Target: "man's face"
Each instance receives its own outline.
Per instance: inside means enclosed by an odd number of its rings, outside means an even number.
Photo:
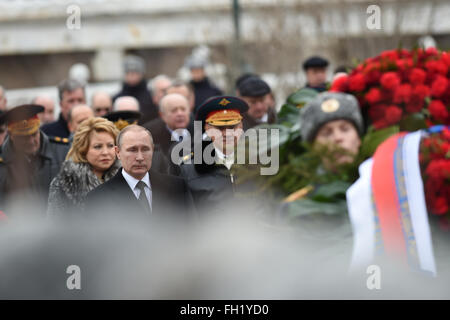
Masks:
[[[43,113],[41,114],[43,114],[41,122],[45,124],[45,123],[49,123],[54,121],[55,120],[54,113],[54,103],[52,106],[46,107]],[[38,115],[39,117],[39,114]]]
[[[11,140],[13,143],[15,150],[16,150],[21,153],[25,154],[29,156],[34,155],[39,151],[40,145],[40,132],[38,129],[36,132],[30,135],[23,136],[19,135],[10,135]]]
[[[77,89],[72,91],[67,91],[63,92],[61,103],[60,101],[62,115],[67,121],[68,114],[71,108],[79,104],[85,104],[85,98],[84,91],[81,87]]]
[[[183,85],[182,86],[170,87],[166,90],[166,94],[170,94],[175,93],[179,94],[183,96],[188,100],[189,104],[189,108],[190,112],[193,112],[195,105],[195,98],[193,93],[187,86]]]
[[[135,86],[136,85],[143,79],[143,74],[133,71],[131,72],[127,72],[125,75],[125,83],[131,86]]]
[[[220,150],[225,154],[229,154],[233,152],[237,143],[239,139],[243,133],[243,129],[242,122],[232,126],[213,126],[209,124],[205,124],[205,130],[207,134],[211,139],[215,147]]]
[[[0,110],[5,111],[6,111],[7,101],[5,95],[5,91],[4,93],[3,89],[0,89]]]
[[[192,68],[191,70],[190,68],[191,78],[194,82],[198,82],[203,80],[205,77],[205,72],[203,68]]]
[[[69,124],[69,129],[72,133],[76,131],[81,123],[87,119],[94,117],[94,116],[93,112],[91,108],[87,106],[83,107],[76,107],[72,112],[71,120]]]
[[[170,87],[171,83],[168,79],[162,79],[158,81],[157,81],[155,85],[155,90],[156,91],[152,92],[153,103],[154,101],[155,105],[159,105],[160,104],[160,100],[163,98],[166,93],[167,88]]]
[[[349,163],[353,162],[354,158],[358,153],[361,141],[355,126],[348,120],[334,120],[323,125],[319,130],[315,138],[314,143],[316,145],[324,145],[330,148],[338,147],[343,149],[350,154],[337,154],[335,160],[338,164]]]
[[[123,169],[129,174],[135,178],[141,180],[150,169],[151,168],[153,152],[153,145],[150,136],[146,131],[140,130],[132,130],[125,132],[122,138],[120,147],[116,146],[116,151],[118,159],[121,161]]]
[[[269,93],[265,97],[265,103],[270,107],[268,108],[272,108],[275,109],[276,107],[276,102],[273,95]]]
[[[268,111],[269,105],[268,103],[269,99],[268,100],[265,94],[264,96],[256,97],[242,97],[243,100],[246,101],[249,107],[248,114],[250,116],[254,119],[258,120],[262,118]]]
[[[52,122],[55,120],[54,113],[54,103],[52,99],[45,97],[39,97],[35,99],[34,103],[35,103],[44,107],[44,112],[39,113],[37,114],[42,124],[44,124]]]
[[[167,125],[171,130],[181,129],[187,127],[189,123],[189,109],[187,101],[182,97],[171,97],[170,101],[167,101],[161,113],[161,118]]]
[[[97,94],[93,99],[92,104],[92,108],[94,112],[94,116],[97,117],[102,117],[112,111],[112,100],[109,95],[105,94]]]
[[[310,86],[315,87],[320,86],[326,83],[326,68],[309,68],[306,70],[306,74],[307,82]]]

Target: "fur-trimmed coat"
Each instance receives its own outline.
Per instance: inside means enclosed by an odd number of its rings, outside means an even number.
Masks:
[[[51,219],[60,218],[68,218],[72,216],[79,215],[84,209],[84,202],[87,194],[102,183],[107,181],[116,174],[120,167],[120,162],[116,161],[105,173],[103,182],[95,175],[88,163],[76,163],[70,160],[64,161],[58,174],[52,181],[50,185],[48,204],[47,217]]]

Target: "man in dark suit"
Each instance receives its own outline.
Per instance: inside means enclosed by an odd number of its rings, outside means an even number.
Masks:
[[[172,146],[191,134],[187,130],[190,120],[190,115],[189,104],[186,98],[179,94],[173,93],[174,94],[169,94],[163,97],[160,104],[161,121],[155,120],[144,125],[151,133],[155,144],[159,145],[165,156],[170,160],[170,152]]]
[[[58,87],[58,91],[60,102],[61,112],[59,116],[58,120],[43,125],[41,129],[47,136],[52,137],[65,138],[69,138],[71,133],[69,129],[68,123],[69,119],[68,119],[70,110],[75,106],[81,104],[85,104],[86,102],[84,85],[76,80],[69,79],[61,82]]]
[[[257,76],[251,76],[243,80],[242,80],[237,88],[238,96],[247,103],[249,107],[248,111],[243,116],[242,122],[244,131],[260,124],[266,123],[271,124],[276,123],[276,111],[274,105],[273,107],[272,93],[270,87],[266,82]]]
[[[189,218],[192,213],[193,204],[191,196],[183,179],[176,177],[158,173],[151,169],[154,146],[152,137],[149,131],[139,125],[130,125],[123,129],[117,139],[116,153],[122,164],[122,169],[111,179],[90,192],[86,200],[86,214],[93,217],[104,218],[117,218],[121,221],[133,221],[146,222],[161,218]]]

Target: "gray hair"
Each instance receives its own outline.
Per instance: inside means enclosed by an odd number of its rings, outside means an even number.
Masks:
[[[171,98],[176,97],[178,97],[185,101],[187,107],[189,110],[189,102],[186,97],[178,93],[170,93],[172,94],[168,94],[163,97],[160,102],[160,111],[163,113],[165,113],[165,109]]]
[[[151,80],[149,84],[151,91],[154,92],[157,90],[156,85],[156,83],[162,80],[166,80],[172,83],[172,79],[171,79],[167,76],[163,74],[159,75],[158,75]]]
[[[191,83],[179,79],[175,79],[174,81],[173,79],[171,86],[167,89],[173,88],[186,87],[189,91],[190,93],[194,93],[194,89]]]
[[[83,93],[85,94],[85,85],[76,80],[72,79],[64,79],[58,86],[58,93],[60,101],[62,101],[64,92],[71,92],[76,90],[80,88],[83,89]]]
[[[152,147],[154,146],[153,138],[152,135],[149,130],[141,126],[132,124],[134,125],[129,125],[122,129],[118,135],[117,138],[116,144],[119,149],[121,149],[121,147],[122,139],[126,132],[131,131],[143,131],[147,133],[149,135]]]
[[[125,100],[129,100],[136,104],[138,112],[140,110],[140,106],[139,102],[135,97],[131,96],[121,96],[123,97],[119,97],[114,101],[113,110],[116,111],[118,110],[119,104]]]

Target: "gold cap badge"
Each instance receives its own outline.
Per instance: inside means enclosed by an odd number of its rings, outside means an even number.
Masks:
[[[339,109],[339,101],[335,99],[328,99],[321,104],[321,107],[322,111],[327,113],[334,112]]]
[[[220,105],[225,106],[231,103],[230,101],[225,98],[223,98],[219,103]]]

